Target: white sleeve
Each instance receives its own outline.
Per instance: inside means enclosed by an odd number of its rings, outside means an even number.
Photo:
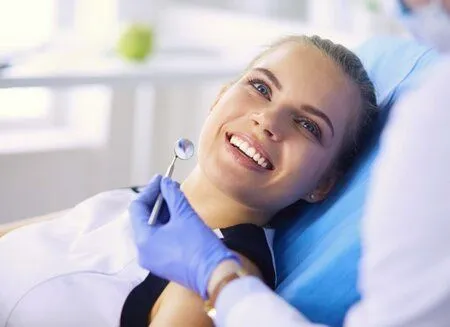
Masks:
[[[360,272],[360,285],[362,296],[360,303],[354,306],[347,316],[345,327],[373,326],[402,327],[450,326],[450,191],[450,90],[449,86],[450,66],[449,62],[429,77],[421,89],[404,97],[395,108],[382,140],[382,151],[377,161],[365,216],[363,220],[363,255]],[[226,286],[217,299],[217,325],[221,327],[256,326],[279,327],[304,327],[321,326],[311,322],[255,278],[248,277],[233,282]]]
[[[423,86],[413,93],[407,94],[395,107],[382,139],[382,150],[377,160],[362,227],[363,255],[360,271],[360,287],[363,300],[348,314],[347,326],[402,326],[415,327],[430,326],[437,327],[450,325],[450,123],[450,60],[441,65],[423,81]]]
[[[277,295],[259,279],[255,277],[246,277],[234,281],[228,284],[219,295],[216,303],[217,315],[215,321],[216,326],[221,327],[240,327],[247,326],[270,327],[280,326],[287,327],[321,327],[322,325],[311,323],[294,308]]]

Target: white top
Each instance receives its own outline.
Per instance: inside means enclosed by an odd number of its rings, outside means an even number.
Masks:
[[[87,327],[114,327],[119,325],[123,305],[130,292],[147,277],[148,271],[138,265],[128,210],[130,202],[136,197],[136,193],[130,189],[121,189],[101,193],[81,203],[67,213],[50,221],[33,224],[11,232],[0,238],[0,327],[6,326]],[[273,230],[263,229],[268,252],[269,258],[274,265],[272,248]],[[214,230],[219,238],[226,238],[228,229]]]
[[[66,215],[54,220],[30,225],[11,232],[0,238],[0,326],[84,326],[89,327],[118,326],[123,303],[132,289],[146,278],[148,272],[137,264],[132,232],[127,213],[128,204],[137,195],[130,190],[117,190],[103,193],[95,196],[78,205]]]
[[[347,316],[345,326],[350,327],[394,327],[450,327],[450,109],[450,94],[449,90],[450,58],[429,75],[421,89],[404,97],[395,108],[382,140],[382,150],[377,161],[362,230],[363,252],[359,282],[362,295],[360,303],[354,306]],[[309,321],[256,279],[248,277],[232,282],[224,288],[217,301],[217,326],[301,327],[320,326]]]

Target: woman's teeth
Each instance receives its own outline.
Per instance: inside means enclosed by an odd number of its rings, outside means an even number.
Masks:
[[[257,164],[264,168],[268,168],[269,164],[267,159],[265,158],[252,147],[245,141],[236,136],[233,135],[230,140],[230,143],[238,148],[245,154],[250,158],[254,160]]]

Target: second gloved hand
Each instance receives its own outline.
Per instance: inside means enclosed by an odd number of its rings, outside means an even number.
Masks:
[[[142,192],[137,199],[133,201],[129,209],[137,247],[140,265],[161,277],[178,283],[198,293],[205,299],[207,295],[207,285],[213,271],[222,260],[231,259],[239,261],[238,257],[221,242],[216,235],[203,221],[193,209],[180,189],[179,184],[168,178],[163,178],[156,176]],[[149,216],[160,190],[164,198],[165,203],[156,224],[151,226],[147,223]]]

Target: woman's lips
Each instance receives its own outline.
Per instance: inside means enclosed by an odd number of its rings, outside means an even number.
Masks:
[[[242,137],[241,134],[237,134],[227,133],[225,139],[226,143],[226,147],[228,151],[233,157],[236,161],[247,168],[258,171],[262,172],[266,172],[274,169],[273,164],[270,162],[265,154],[265,151],[261,151],[261,146],[257,144],[255,140],[249,139],[249,137]]]

